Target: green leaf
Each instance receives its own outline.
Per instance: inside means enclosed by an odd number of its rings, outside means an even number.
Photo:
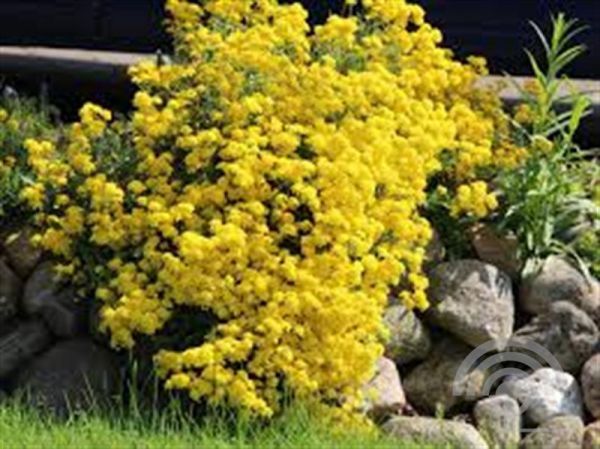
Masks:
[[[549,44],[543,32],[540,28],[535,22],[531,21],[529,21],[530,26],[533,28],[544,48],[547,59],[550,59],[551,55],[551,49]]]
[[[579,96],[577,100],[573,106],[572,113],[569,122],[569,139],[572,139],[580,124],[582,118],[585,116],[586,112],[592,112],[588,110],[591,105],[591,101],[587,97],[583,96]]]
[[[534,56],[530,51],[526,49],[525,52],[527,55],[530,62],[530,64],[535,75],[538,80],[544,87],[547,83],[547,79],[546,76],[542,71],[539,66]]]
[[[549,74],[553,77],[557,77],[560,72],[567,66],[580,56],[586,51],[586,47],[583,45],[579,45],[572,47],[557,55],[551,62],[549,70]]]

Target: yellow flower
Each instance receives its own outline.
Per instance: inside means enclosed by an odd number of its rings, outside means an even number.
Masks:
[[[420,214],[430,178],[439,173],[460,185],[451,207],[454,214],[488,215],[497,205],[496,197],[477,176],[480,168],[517,161],[520,151],[501,142],[508,127],[497,95],[473,87],[486,64],[476,57],[463,65],[440,47],[441,33],[424,22],[424,10],[403,0],[362,0],[362,16],[332,17],[312,34],[301,4],[279,5],[275,0],[167,0],[178,55],[173,65],[145,61],[129,71],[138,87],[131,126],[120,130],[128,157],[114,167],[105,147],[117,134],[110,112],[89,103],[82,108],[79,122],[69,128],[65,143],[28,142],[28,161],[37,182],[23,191],[23,198],[38,209],[44,207],[46,185],[51,188],[49,211],[39,213],[43,246],[64,259],[95,260],[90,270],[73,270],[73,280],[94,289],[86,293],[102,302],[102,324],[115,346],[132,347],[139,337],[157,334],[181,308],[214,315],[219,323],[203,338],[179,351],[160,351],[154,361],[168,388],[187,390],[193,399],[228,403],[266,417],[278,411],[281,381],[300,398],[317,398],[325,404],[343,403],[331,412],[334,416],[356,417],[362,384],[370,378],[375,360],[382,354],[383,314],[391,286],[406,286],[399,296],[408,307],[427,308],[427,282],[421,267],[432,229]],[[449,189],[437,193],[450,197]]]
[[[35,184],[34,185],[25,187],[21,192],[21,196],[29,205],[34,210],[42,208],[45,200],[45,190],[42,184]]]
[[[514,117],[517,122],[521,124],[529,124],[533,122],[534,116],[533,112],[528,104],[521,104],[516,107]]]
[[[498,207],[498,203],[495,194],[488,192],[488,187],[486,183],[481,181],[477,181],[473,183],[460,185],[457,191],[457,195],[452,205],[451,211],[452,215],[457,216],[461,214],[471,214],[479,218],[485,217],[492,211]]]

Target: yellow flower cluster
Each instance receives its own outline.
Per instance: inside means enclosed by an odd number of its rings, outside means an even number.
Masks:
[[[463,214],[470,214],[478,218],[484,218],[498,206],[497,199],[493,193],[489,193],[487,184],[482,181],[477,181],[472,183],[460,185],[458,189],[451,208],[451,213],[454,217]]]
[[[450,52],[440,47],[441,33],[424,21],[424,10],[403,0],[364,0],[362,17],[333,17],[310,33],[306,11],[297,3],[283,7],[274,0],[167,0],[177,52],[173,66],[144,62],[130,71],[138,87],[132,124],[134,152],[129,173],[105,169],[104,146],[111,113],[91,104],[81,110],[81,121],[70,128],[65,153],[58,157],[53,143],[28,141],[29,162],[38,180],[22,193],[46,229],[40,234],[41,245],[66,259],[64,271],[94,287],[96,299],[103,302],[102,321],[116,346],[131,347],[139,335],[155,335],[181,308],[213,313],[220,323],[204,338],[191,342],[187,350],[161,350],[155,360],[168,388],[188,390],[192,398],[231,404],[269,417],[277,408],[284,387],[300,397],[314,396],[352,412],[361,403],[360,388],[372,374],[375,359],[382,353],[382,315],[391,288],[402,286],[401,298],[407,306],[425,308],[427,281],[420,268],[432,229],[420,214],[429,177],[445,168],[466,184],[459,188],[456,210],[483,216],[496,205],[484,182],[471,183],[477,168],[492,161],[498,99],[473,87],[480,71],[484,70],[480,59],[465,65],[454,60]],[[454,154],[452,167],[442,165],[444,149]]]

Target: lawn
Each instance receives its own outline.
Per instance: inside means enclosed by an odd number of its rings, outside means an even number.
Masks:
[[[336,434],[324,428],[302,411],[289,413],[267,427],[245,424],[239,421],[232,425],[231,421],[221,417],[208,419],[199,425],[184,419],[175,419],[171,416],[128,411],[128,413],[94,413],[75,417],[68,420],[58,420],[43,416],[17,403],[8,403],[0,408],[0,449],[180,449],[199,448],[222,449],[254,448],[277,449],[337,448],[344,449],[434,449],[433,447],[401,442],[378,435],[366,435],[350,431],[342,434]]]

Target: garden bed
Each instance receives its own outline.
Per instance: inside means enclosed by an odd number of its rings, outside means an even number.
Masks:
[[[40,101],[29,100],[6,86],[0,98],[0,389],[0,430],[11,431],[33,412],[54,420],[56,432],[33,433],[38,442],[53,442],[82,427],[130,432],[157,445],[157,430],[214,444],[346,444],[349,438],[366,446],[413,443],[463,449],[518,448],[596,449],[600,414],[600,155],[576,137],[582,123],[597,107],[596,81],[571,83],[561,75],[584,49],[577,44],[578,24],[562,15],[553,18],[550,39],[535,26],[545,57],[529,57],[534,77],[510,80],[511,89],[496,87],[480,57],[461,62],[440,46],[440,33],[424,22],[420,6],[372,0],[359,15],[335,16],[311,33],[303,9],[267,1],[258,5],[210,0],[202,8],[187,0],[169,1],[176,51],[172,58],[43,49],[4,49],[7,62],[37,72],[40,62],[56,75],[89,74],[88,86],[127,83],[123,70],[130,57],[142,59],[128,71],[135,89],[131,110],[121,114],[86,101],[73,122],[62,123],[46,92]]]

